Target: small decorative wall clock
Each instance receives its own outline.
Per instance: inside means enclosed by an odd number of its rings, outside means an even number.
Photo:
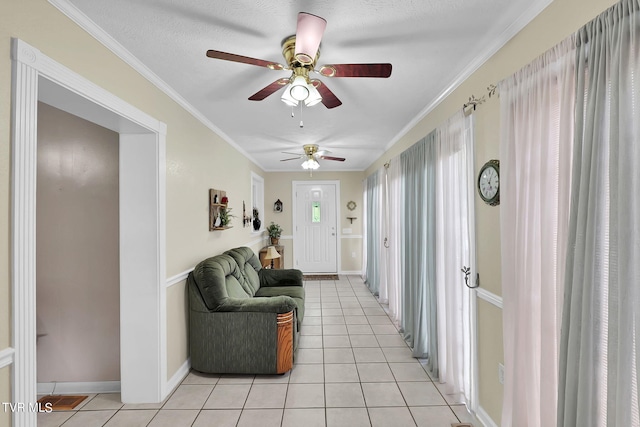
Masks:
[[[499,160],[490,160],[484,164],[480,170],[478,177],[478,192],[483,201],[491,206],[496,206],[500,204],[500,185],[499,164]]]
[[[282,203],[279,198],[274,204],[274,211],[277,212],[282,212],[283,210],[283,203]]]

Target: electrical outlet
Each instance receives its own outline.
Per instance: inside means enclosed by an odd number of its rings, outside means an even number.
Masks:
[[[499,363],[498,366],[498,379],[500,383],[504,385],[504,365],[501,363]]]

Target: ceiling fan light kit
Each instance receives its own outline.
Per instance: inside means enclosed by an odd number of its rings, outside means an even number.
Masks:
[[[319,164],[314,158],[310,158],[305,161],[302,164],[303,169],[308,170],[314,170],[318,169],[320,165]]]
[[[285,103],[285,104],[289,106],[294,107],[298,105],[298,101],[292,97],[288,86],[283,93],[281,97],[281,101]]]
[[[304,77],[300,76],[296,76],[293,82],[289,91],[293,99],[297,101],[303,101],[307,99],[309,95],[310,91],[309,91],[307,82]]]

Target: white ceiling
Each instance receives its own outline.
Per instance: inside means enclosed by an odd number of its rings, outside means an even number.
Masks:
[[[279,162],[288,156],[281,151],[302,152],[302,144],[316,143],[335,156],[348,158],[345,162],[321,161],[321,170],[364,170],[374,161],[440,98],[494,52],[542,9],[550,0],[370,0],[334,1],[290,0],[68,0],[125,48],[219,129],[246,154],[267,171],[301,171],[301,161]],[[288,77],[290,72],[207,58],[205,52],[212,49],[282,63],[281,42],[296,31],[297,15],[301,10],[327,19],[318,64],[390,62],[393,66],[391,78],[320,78],[344,104],[329,110],[321,104],[301,110],[305,128],[299,128],[300,110],[296,108],[296,117],[291,119],[291,108],[280,101],[280,91],[261,101],[248,101],[248,97],[280,77]]]

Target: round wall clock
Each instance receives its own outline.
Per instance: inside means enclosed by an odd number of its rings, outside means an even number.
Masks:
[[[483,201],[491,206],[497,206],[500,202],[500,187],[499,164],[499,160],[490,160],[484,164],[480,170],[478,177],[478,192]]]

